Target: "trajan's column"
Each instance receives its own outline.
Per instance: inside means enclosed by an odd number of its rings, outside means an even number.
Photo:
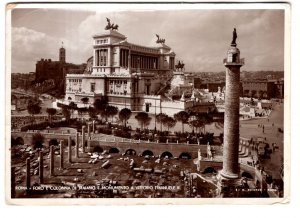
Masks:
[[[221,176],[226,179],[235,179],[239,177],[239,165],[238,161],[239,149],[239,113],[240,103],[239,99],[240,95],[240,67],[244,65],[244,59],[240,59],[240,52],[237,46],[236,41],[237,35],[235,27],[233,33],[233,38],[229,49],[227,53],[227,58],[225,58],[223,62],[226,68],[226,83],[225,106],[224,129],[224,136],[223,159],[223,168],[221,172]]]

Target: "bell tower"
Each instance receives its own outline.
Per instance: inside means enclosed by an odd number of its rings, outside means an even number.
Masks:
[[[63,63],[67,62],[66,61],[66,51],[64,47],[63,48],[63,43],[62,41],[62,46],[59,50],[59,61]]]

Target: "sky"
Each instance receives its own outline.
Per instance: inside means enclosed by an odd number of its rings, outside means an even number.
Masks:
[[[88,10],[61,9],[22,9],[18,8],[12,10],[12,28],[11,32],[12,46],[12,72],[19,72],[23,73],[34,72],[36,62],[42,58],[58,60],[58,51],[63,42],[66,52],[66,62],[78,64],[84,63],[93,55],[92,36],[103,32],[106,25],[106,17],[110,18],[111,22],[119,25],[119,32],[127,36],[127,41],[136,44],[148,46],[157,46],[155,33],[166,39],[165,44],[171,47],[176,54],[176,60],[182,60],[185,64],[185,70],[189,72],[219,72],[225,70],[223,62],[231,42],[233,28],[237,28],[237,46],[240,50],[242,58],[245,58],[245,65],[241,70],[250,71],[270,70],[279,71],[284,71],[284,11],[272,9],[262,10],[203,10],[199,9],[191,10],[173,10],[163,11],[159,10],[139,11],[133,10],[108,12]]]

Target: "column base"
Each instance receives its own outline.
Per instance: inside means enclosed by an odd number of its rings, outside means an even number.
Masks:
[[[225,173],[223,170],[221,172],[220,170],[220,175],[225,178],[228,179],[235,179],[239,178],[239,174],[233,174],[235,173],[229,174]]]
[[[238,191],[238,189],[241,185],[241,181],[238,175],[234,174],[233,175],[229,175],[225,174],[221,171],[222,172],[219,172],[217,176],[219,193],[219,197],[236,197],[236,195]]]

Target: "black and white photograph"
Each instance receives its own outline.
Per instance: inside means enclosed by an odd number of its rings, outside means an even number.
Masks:
[[[24,3],[6,5],[6,56],[7,97],[6,104],[6,165],[7,197],[9,201],[18,204],[26,204],[26,200],[34,200],[40,204],[47,204],[47,200],[68,199],[64,204],[81,199],[87,199],[102,203],[112,199],[122,202],[132,198],[133,202],[185,203],[200,204],[204,202],[214,202],[225,198],[229,200],[238,199],[247,204],[251,199],[281,202],[289,196],[289,154],[290,150],[289,121],[290,89],[288,83],[290,79],[289,34],[289,4],[258,5],[252,4],[227,5],[187,4],[122,4],[110,3],[44,4]]]

